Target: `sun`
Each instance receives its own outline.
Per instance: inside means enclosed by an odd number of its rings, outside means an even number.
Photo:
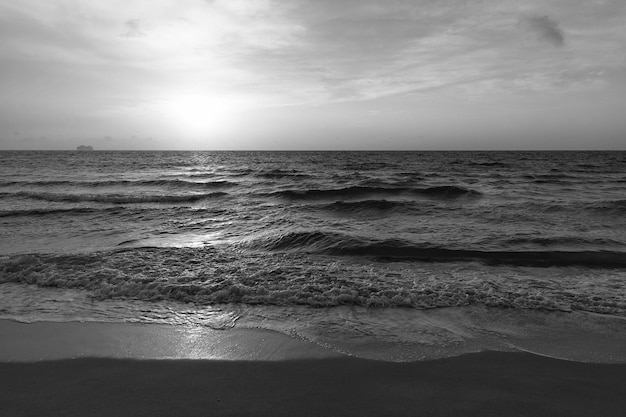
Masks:
[[[239,123],[242,112],[248,107],[246,101],[240,98],[226,96],[190,94],[174,96],[164,100],[161,113],[171,127],[185,136],[195,138],[202,138],[217,134],[222,134],[227,132]]]

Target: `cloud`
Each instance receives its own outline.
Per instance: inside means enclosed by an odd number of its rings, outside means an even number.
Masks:
[[[146,32],[144,31],[142,22],[138,19],[130,19],[124,22],[125,32],[120,36],[128,38],[136,38],[146,36]]]
[[[79,115],[82,122],[71,125],[74,130],[93,131],[95,124],[119,140],[132,130],[153,134],[150,126],[162,126],[166,109],[191,97],[210,102],[220,99],[245,102],[241,107],[270,112],[338,106],[360,106],[375,101],[401,110],[432,107],[436,98],[443,108],[453,108],[463,100],[510,100],[575,91],[596,91],[613,82],[626,68],[623,22],[626,14],[625,0],[603,0],[602,4],[577,0],[503,0],[496,3],[483,0],[215,0],[163,0],[88,2],[77,0],[0,0],[0,91],[0,124],[33,135],[31,126],[51,126],[55,132],[65,132],[67,121]]]
[[[525,16],[520,18],[519,25],[522,30],[532,34],[539,40],[559,47],[564,45],[565,41],[563,30],[562,30],[557,22],[548,16]]]

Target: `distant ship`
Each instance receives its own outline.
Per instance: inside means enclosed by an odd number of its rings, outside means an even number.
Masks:
[[[78,151],[92,151],[94,150],[92,146],[79,145],[76,149]]]

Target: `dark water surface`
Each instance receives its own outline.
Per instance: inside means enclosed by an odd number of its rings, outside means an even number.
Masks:
[[[626,313],[626,152],[0,152],[0,279],[1,317],[25,320],[111,320],[201,324],[221,328],[237,324],[273,328],[324,344],[340,334],[343,349],[351,352],[360,332],[375,341],[417,343],[458,345],[468,343],[467,326],[484,334],[496,331],[486,321],[518,311],[519,315],[555,313],[569,322],[574,314],[585,313],[588,320],[609,320],[622,335]],[[443,307],[464,308],[463,318],[482,313],[462,330],[450,330],[450,323],[459,323],[458,311],[433,327],[454,334],[453,340],[440,340],[443,333],[425,329],[419,311]]]

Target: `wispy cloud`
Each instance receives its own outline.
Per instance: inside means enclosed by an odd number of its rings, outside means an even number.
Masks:
[[[522,16],[520,18],[519,25],[522,30],[532,33],[538,40],[557,46],[563,46],[565,42],[564,33],[557,22],[548,16]]]
[[[137,19],[130,19],[126,21],[125,20],[124,25],[124,31],[121,36],[128,38],[136,38],[146,36],[146,33],[144,29],[144,25],[141,20]]]

